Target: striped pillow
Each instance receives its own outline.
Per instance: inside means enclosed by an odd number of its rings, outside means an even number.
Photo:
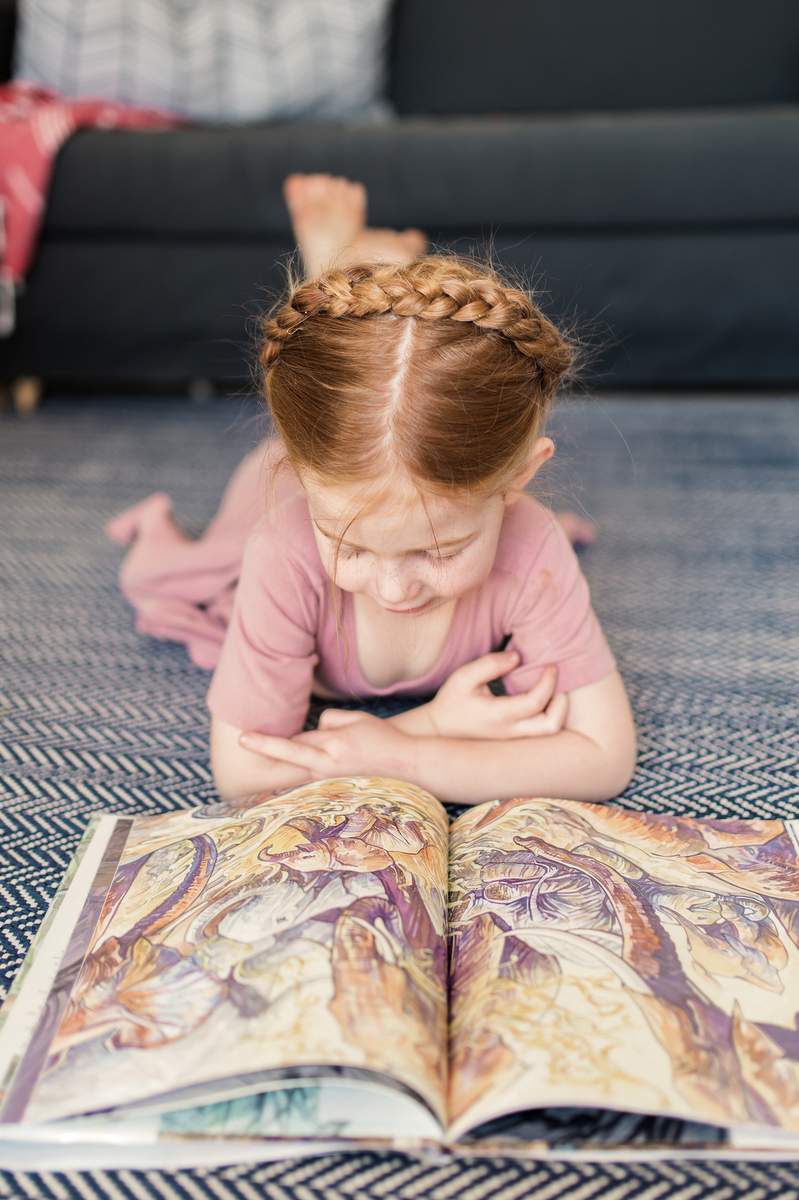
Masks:
[[[305,116],[329,118],[378,114],[389,110],[383,100],[390,0],[20,0],[13,75],[54,88],[68,97],[95,97],[166,109],[200,122],[227,122]]]

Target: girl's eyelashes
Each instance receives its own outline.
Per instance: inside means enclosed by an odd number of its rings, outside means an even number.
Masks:
[[[437,565],[443,562],[449,561],[459,556],[466,547],[463,547],[448,555],[439,555],[425,551],[419,553],[433,563]],[[362,552],[359,550],[348,550],[342,549],[340,553],[342,558],[346,560],[357,560],[360,556]]]
[[[452,560],[460,555],[465,547],[462,547],[448,555],[441,555],[431,554],[428,552],[424,552],[429,559],[436,564]]]

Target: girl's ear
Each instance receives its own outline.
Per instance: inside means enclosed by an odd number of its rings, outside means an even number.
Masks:
[[[526,467],[512,480],[508,490],[503,495],[503,499],[506,504],[513,503],[523,492],[527,484],[532,480],[544,463],[554,456],[555,450],[555,444],[553,439],[549,437],[540,437],[536,441]]]
[[[529,461],[527,477],[525,482],[530,482],[538,471],[555,453],[555,444],[553,438],[544,436],[537,439],[534,445],[532,454]]]

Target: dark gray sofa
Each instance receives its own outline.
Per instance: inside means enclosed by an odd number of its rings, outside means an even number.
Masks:
[[[567,0],[555,6],[524,0],[397,0],[391,46],[389,97],[398,116],[381,123],[262,123],[236,127],[198,127],[166,132],[80,131],[60,150],[43,232],[12,338],[0,342],[0,381],[27,374],[58,381],[175,384],[201,376],[230,387],[247,381],[252,318],[282,280],[279,262],[292,243],[279,185],[288,171],[330,171],[366,181],[373,224],[422,226],[439,245],[492,245],[497,259],[525,272],[550,315],[575,323],[593,352],[585,382],[597,387],[794,387],[799,381],[796,281],[799,276],[799,7],[772,0],[753,6],[741,0],[671,0],[668,5],[642,5],[639,0]],[[14,4],[0,0],[1,67],[9,74]]]

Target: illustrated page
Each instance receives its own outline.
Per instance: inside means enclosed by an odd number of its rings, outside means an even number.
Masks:
[[[446,1113],[446,926],[447,821],[443,808],[426,792],[396,779],[360,777],[325,780],[220,817],[214,807],[134,820],[121,859],[45,1063],[24,1113],[25,1120],[47,1120],[121,1105],[212,1080],[304,1065],[360,1068],[394,1078],[422,1099],[442,1122]]]
[[[713,1125],[780,1126],[799,1133],[799,875],[795,823],[772,820],[694,820],[641,814],[606,805],[542,799],[517,799],[468,811],[452,825],[450,853],[451,992],[450,1137],[510,1112],[557,1106],[580,1106],[683,1117]]]

